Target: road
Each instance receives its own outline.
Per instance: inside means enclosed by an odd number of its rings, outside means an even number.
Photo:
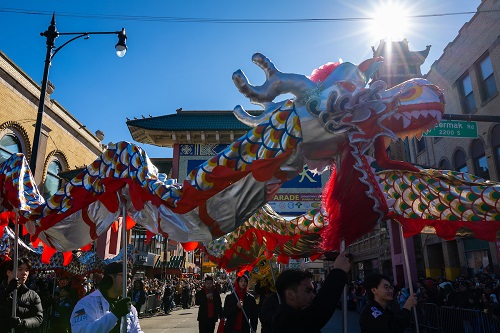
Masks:
[[[198,311],[198,305],[189,309],[181,309],[179,308],[173,311],[168,315],[164,315],[163,312],[157,315],[150,317],[145,317],[140,319],[140,323],[141,327],[145,333],[166,333],[170,332],[181,333],[193,333],[198,332],[198,321],[196,320]],[[342,311],[337,310],[331,320],[322,331],[324,333],[342,333]],[[359,318],[359,314],[353,311],[348,311],[348,333],[359,332],[359,326],[358,322]],[[257,333],[260,333],[260,322],[259,324]],[[224,300],[225,295],[222,295]]]

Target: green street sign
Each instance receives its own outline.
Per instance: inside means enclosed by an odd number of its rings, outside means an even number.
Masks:
[[[477,122],[471,121],[442,120],[441,122],[437,124],[434,128],[423,134],[423,136],[430,137],[444,137],[467,138],[478,138]]]

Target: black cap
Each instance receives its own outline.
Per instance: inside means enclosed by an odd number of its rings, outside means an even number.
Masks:
[[[123,264],[120,260],[120,262],[113,262],[107,265],[106,266],[104,269],[104,275],[111,275],[118,274],[123,272]]]

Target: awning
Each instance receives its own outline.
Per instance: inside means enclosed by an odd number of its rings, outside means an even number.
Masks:
[[[166,265],[166,268],[182,268],[184,264],[184,256],[172,256]]]

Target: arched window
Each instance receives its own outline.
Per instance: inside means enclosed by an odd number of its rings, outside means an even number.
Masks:
[[[442,159],[439,163],[439,169],[442,170],[450,170],[451,168],[450,164],[447,159]]]
[[[463,150],[457,150],[454,155],[454,166],[456,171],[468,173],[468,170],[466,162],[466,156]]]
[[[497,170],[497,175],[500,180],[500,125],[495,125],[491,133],[491,145],[493,148],[493,153],[495,158]]]
[[[3,135],[1,139],[0,140],[0,163],[4,161],[10,157],[13,154],[22,152],[22,150],[21,143],[19,139],[15,134],[11,133],[6,133],[8,134]]]
[[[48,166],[47,173],[44,184],[44,195],[43,195],[46,199],[50,197],[58,191],[62,184],[62,181],[58,174],[62,171],[61,163],[57,159],[53,159]]]
[[[486,179],[490,179],[489,171],[483,143],[480,139],[476,139],[471,142],[471,153],[473,161],[475,174],[480,177]]]

